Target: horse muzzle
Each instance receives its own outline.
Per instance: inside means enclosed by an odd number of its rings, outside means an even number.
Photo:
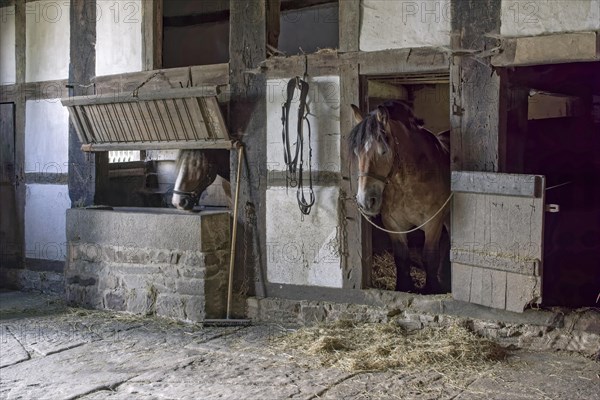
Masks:
[[[365,214],[369,216],[377,216],[380,212],[382,203],[381,194],[371,191],[367,192],[359,192],[357,195],[357,204],[361,211]]]
[[[172,198],[172,205],[178,209],[181,210],[189,211],[193,209],[195,202],[190,196],[175,194],[174,194]]]

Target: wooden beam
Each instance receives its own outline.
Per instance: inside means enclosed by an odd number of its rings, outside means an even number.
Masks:
[[[15,26],[16,76],[17,92],[12,100],[15,104],[15,170],[17,182],[16,191],[17,216],[18,232],[21,258],[19,263],[24,267],[25,259],[24,220],[26,196],[26,187],[23,183],[25,179],[25,136],[26,114],[26,100],[25,93],[17,87],[25,82],[26,58],[26,6],[24,0],[15,0]]]
[[[139,90],[140,93],[149,92],[169,88],[184,88],[190,86],[204,86],[212,85],[219,86],[229,84],[229,64],[214,64],[212,65],[185,67],[119,74],[114,75],[98,76],[93,79],[96,85],[96,92],[99,94],[127,92],[131,92],[144,82],[147,82]]]
[[[451,78],[450,85],[451,116],[451,161],[453,170],[499,171],[499,113],[500,79],[493,69],[483,59],[455,56],[450,63]],[[477,1],[451,1],[451,46],[453,50],[462,52],[466,50],[481,51],[498,46],[497,40],[491,36],[500,34],[501,0],[481,0]]]
[[[359,51],[360,21],[361,8],[360,4],[360,0],[341,0],[339,3],[339,50],[342,52],[348,52]]]
[[[284,57],[274,56],[261,63],[261,69],[269,79],[288,78],[295,76],[303,76],[305,67],[305,55],[298,55],[296,56]],[[308,74],[311,76],[338,75],[341,61],[337,51],[329,51],[320,53],[307,55]]]
[[[525,148],[527,140],[528,108],[528,99],[529,89],[524,87],[513,84],[512,79],[514,75],[513,71],[500,70],[500,80],[498,136],[499,171],[509,173],[520,173],[524,171],[524,164]]]
[[[25,62],[26,46],[26,8],[24,0],[15,0],[15,28],[16,74],[16,84],[25,83],[26,60]]]
[[[415,73],[448,73],[450,62],[448,53],[442,50],[429,48],[416,48],[414,49],[398,49],[368,52],[359,52],[344,54],[340,56],[344,62],[356,62],[360,64],[360,75],[395,75]]]
[[[280,20],[281,0],[266,0],[267,10],[267,19],[266,23],[267,35],[267,45],[274,49],[278,49],[278,43],[280,32]]]
[[[31,82],[0,86],[0,102],[17,102],[20,96],[24,96],[25,100],[35,100],[56,99],[68,96],[67,79],[62,80],[35,82]]]
[[[235,265],[237,269],[236,278],[238,284],[245,280],[249,282],[249,294],[261,297],[266,297],[266,244],[264,240],[266,229],[266,180],[267,174],[266,161],[266,78],[264,74],[253,74],[248,72],[258,70],[259,64],[266,59],[266,0],[230,0],[230,49],[229,82],[231,86],[231,98],[229,110],[229,131],[232,138],[237,138],[243,142],[245,155],[244,177],[238,203],[245,208],[236,222],[243,228],[243,234],[238,237]],[[235,173],[237,169],[237,154],[232,152],[231,162],[232,182],[236,180]]]
[[[353,188],[357,188],[357,182],[351,166],[354,155],[349,150],[347,144],[348,136],[355,124],[350,104],[360,105],[360,86],[358,65],[342,65],[340,69],[340,126],[341,136],[340,157],[341,167],[340,194],[340,223],[344,228],[344,234],[341,239],[343,272],[343,288],[360,289],[369,285],[370,279],[370,269],[372,253],[371,244],[370,225],[364,223],[355,203]]]
[[[144,70],[154,70],[162,67],[163,26],[163,0],[143,0],[142,29],[142,52],[143,66]]]
[[[95,52],[96,34],[96,24],[90,24],[89,21],[96,21],[96,3],[85,0],[71,0],[70,5],[70,54],[69,81],[73,86],[72,93],[77,96],[93,94],[93,88],[87,86],[94,76],[96,56]],[[86,206],[94,204],[96,192],[95,183],[98,175],[108,174],[108,169],[98,171],[95,159],[88,157],[80,151],[81,144],[75,127],[71,121],[69,127],[69,194],[72,204],[76,206]]]
[[[581,62],[588,62],[600,60],[600,54],[598,50],[600,47],[600,35],[596,32],[580,32],[576,33],[562,33],[543,36],[511,38],[503,38],[501,46],[503,51],[492,57],[492,64],[497,67],[518,66],[550,64]]]

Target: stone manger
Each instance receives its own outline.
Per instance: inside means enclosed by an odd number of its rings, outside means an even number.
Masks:
[[[68,302],[85,307],[128,312],[143,315],[155,315],[184,321],[197,322],[210,318],[222,318],[225,313],[227,301],[227,278],[230,250],[230,216],[228,211],[208,211],[193,213],[158,208],[101,210],[101,209],[79,209],[67,210],[67,229],[68,255],[65,273],[66,297]]]

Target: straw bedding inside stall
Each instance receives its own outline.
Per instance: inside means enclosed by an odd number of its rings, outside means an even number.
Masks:
[[[388,251],[378,254],[373,255],[371,280],[373,288],[385,290],[395,290],[396,276],[396,269],[393,254]],[[421,256],[418,249],[410,249],[411,270],[410,274],[412,278],[414,286],[418,289],[422,289],[424,286],[426,277]]]
[[[331,324],[302,328],[292,333],[273,340],[273,345],[282,351],[305,357],[316,357],[322,366],[338,368],[348,372],[367,371],[405,370],[433,370],[451,378],[461,376],[467,371],[479,371],[483,368],[506,358],[508,352],[498,344],[479,337],[457,322],[444,327],[429,328],[408,332],[393,322],[387,323],[354,323],[350,321],[338,321]]]

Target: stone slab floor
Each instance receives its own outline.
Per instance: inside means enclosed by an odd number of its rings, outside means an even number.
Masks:
[[[288,328],[274,325],[207,327],[177,323],[154,318],[141,318],[123,314],[68,308],[60,300],[39,295],[15,292],[0,292],[0,399],[110,399],[257,399],[487,399],[509,400],[534,399],[600,399],[600,363],[581,356],[565,353],[541,353],[514,351],[507,362],[497,364],[484,371],[462,377],[461,384],[450,383],[435,371],[404,372],[400,371],[352,373],[322,367],[317,363],[293,357],[269,346],[269,340]]]

